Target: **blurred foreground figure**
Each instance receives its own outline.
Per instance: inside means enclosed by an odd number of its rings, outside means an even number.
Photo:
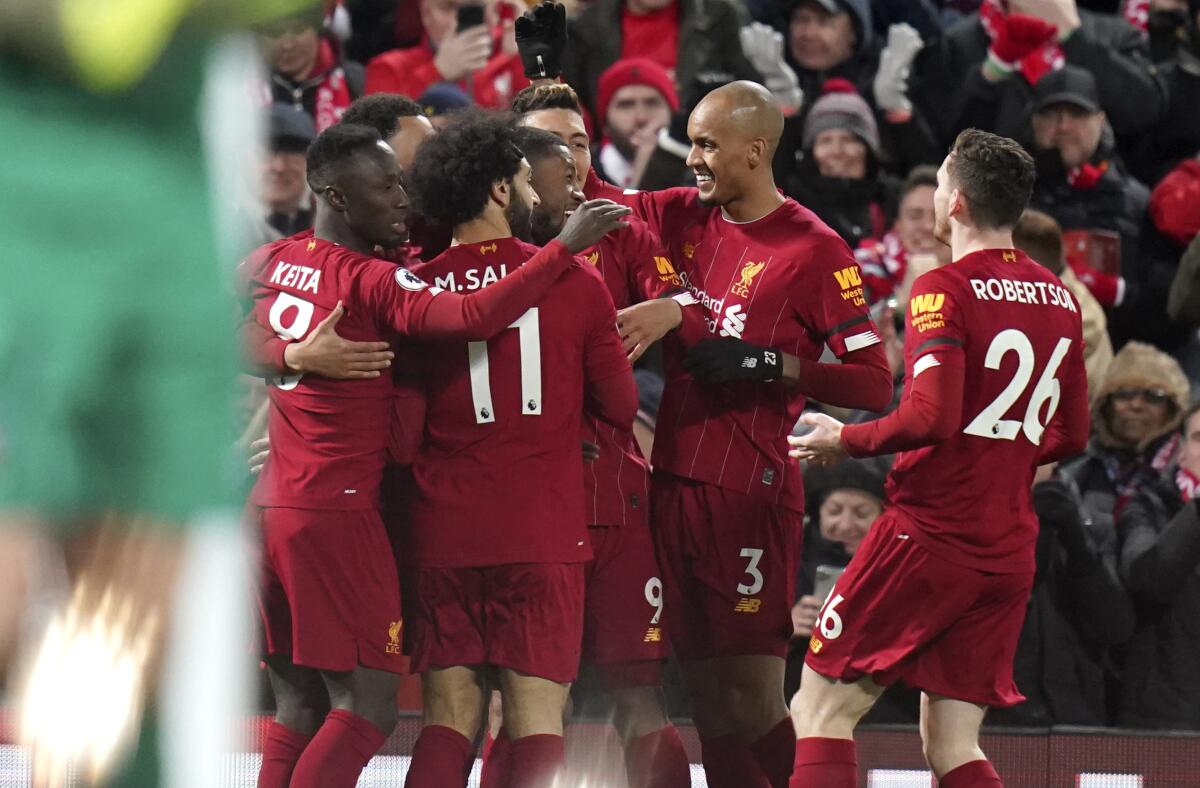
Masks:
[[[210,187],[232,179],[219,158],[253,142],[251,127],[242,130],[237,81],[253,55],[231,43],[215,47],[204,21],[259,23],[302,4],[280,0],[238,4],[181,0],[102,4],[7,0],[0,12],[0,141],[8,156],[0,184],[21,196],[0,215],[5,285],[0,291],[0,525],[0,655],[8,666],[20,742],[31,750],[34,785],[53,786],[80,779],[89,784],[217,786],[245,680],[238,668],[244,613],[232,468],[232,365],[217,246]],[[151,688],[157,688],[158,734],[138,737],[143,706]]]

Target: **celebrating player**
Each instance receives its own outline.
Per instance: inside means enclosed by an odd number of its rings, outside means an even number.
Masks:
[[[585,467],[588,532],[595,555],[586,575],[583,663],[594,666],[599,685],[614,701],[614,722],[625,748],[626,771],[632,788],[674,788],[691,785],[688,761],[681,739],[666,714],[660,688],[660,664],[667,654],[661,626],[662,584],[648,526],[649,498],[649,469],[631,433],[622,432],[585,414],[584,439],[599,446],[599,456]],[[534,186],[542,201],[534,211],[533,234],[535,243],[543,244],[557,233],[567,214],[584,199],[579,187],[590,168],[590,145],[577,96],[568,85],[554,84],[525,88],[514,100],[514,110],[522,113],[519,143],[534,169]],[[630,217],[627,226],[605,236],[596,247],[581,254],[602,276],[617,309],[679,289],[679,279],[656,238],[643,221]],[[506,741],[501,737],[489,755],[488,764],[503,753]]]
[[[400,656],[398,583],[394,561],[378,515],[378,486],[385,453],[393,390],[390,378],[335,382],[303,374],[277,379],[271,387],[270,433],[273,449],[253,494],[264,541],[264,575],[261,603],[266,633],[267,662],[278,710],[266,740],[259,786],[353,786],[365,765],[395,724],[395,673]],[[517,272],[486,292],[463,296],[432,287],[402,267],[371,257],[375,247],[392,248],[403,240],[408,205],[395,155],[372,128],[341,124],[324,131],[308,153],[308,181],[318,198],[314,237],[271,244],[248,265],[256,319],[281,335],[298,340],[342,303],[346,307],[340,330],[350,339],[375,340],[401,336],[485,339],[505,327],[540,297],[575,260],[572,256],[618,224],[619,209],[611,204],[587,204],[577,210],[559,238]]]
[[[827,464],[843,457],[901,452],[887,483],[888,508],[872,529],[823,605],[792,711],[798,735],[791,786],[856,786],[853,728],[886,686],[898,680],[922,690],[921,730],[926,756],[942,788],[1001,786],[1001,780],[978,746],[978,732],[988,706],[1010,706],[1023,700],[1013,681],[1013,660],[1034,575],[1034,553],[1038,525],[1030,498],[1035,469],[1083,450],[1089,430],[1081,322],[1076,302],[1055,276],[1013,248],[1012,230],[1028,202],[1034,178],[1034,162],[1013,140],[970,129],[960,134],[939,171],[935,196],[936,236],[951,247],[954,264],[926,273],[915,282],[906,314],[904,396],[897,410],[879,421],[845,426],[824,414],[803,417],[815,430],[792,441],[794,457]]]
[[[582,460],[579,451],[580,418],[585,409],[614,429],[629,432],[638,406],[632,373],[615,329],[616,312],[600,278],[583,261],[514,321],[509,330],[487,342],[441,342],[423,347],[421,368],[428,395],[424,441],[412,468],[415,488],[404,555],[406,625],[411,643],[412,669],[422,674],[424,727],[415,748],[407,788],[464,786],[473,757],[473,744],[493,676],[498,680],[504,702],[504,730],[509,741],[505,785],[549,787],[563,763],[562,717],[568,690],[580,664],[585,564],[592,556],[585,527]],[[539,250],[519,239],[530,237],[532,211],[539,203],[512,121],[499,115],[469,114],[459,117],[420,149],[410,180],[417,207],[424,215],[453,228],[454,246],[418,270],[447,290],[488,292],[522,272]]]
[[[689,117],[688,134],[693,143],[687,162],[696,174],[699,187],[626,194],[589,173],[585,191],[628,203],[663,241],[682,284],[704,308],[706,323],[699,342],[676,306],[663,298],[622,309],[618,324],[627,349],[635,353],[672,331],[664,350],[667,374],[653,455],[652,526],[664,584],[664,620],[691,694],[710,786],[787,785],[795,736],[783,702],[784,655],[792,632],[790,612],[800,546],[803,496],[798,470],[786,461],[786,437],[809,397],[844,407],[882,408],[891,396],[890,374],[866,307],[859,270],[849,249],[816,215],[779,194],[770,167],[783,125],[783,117],[768,90],[751,82],[735,82],[709,93]],[[516,33],[525,63],[539,66],[538,77],[555,78],[563,39],[551,4],[544,4],[521,19]],[[827,344],[843,363],[835,365],[816,362]]]

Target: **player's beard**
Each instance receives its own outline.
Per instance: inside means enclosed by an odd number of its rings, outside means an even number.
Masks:
[[[505,210],[505,216],[513,236],[528,243],[535,241],[532,231],[532,209],[530,205],[522,200],[520,196],[514,191],[513,198]]]

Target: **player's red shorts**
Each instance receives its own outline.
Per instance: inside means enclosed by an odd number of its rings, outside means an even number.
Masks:
[[[350,671],[358,665],[397,673],[402,671],[400,589],[396,566],[379,514],[371,509],[343,511],[267,508],[257,511],[263,545],[259,606],[264,628],[266,653],[290,656],[294,664],[331,671]]]
[[[651,488],[652,531],[663,579],[665,605],[663,618],[676,656],[683,660],[743,655],[785,656],[793,630],[790,611],[793,601],[803,533],[803,514],[734,491],[656,471]]]
[[[584,663],[593,667],[602,686],[607,690],[660,684],[661,661],[668,656],[661,617],[663,607],[662,583],[649,530],[643,522],[621,526],[588,526],[594,559],[585,565],[585,609],[582,652]]]
[[[411,669],[418,673],[436,667],[487,665],[512,669],[519,672],[563,683],[574,681],[580,662],[584,598],[584,564],[533,563],[471,568],[405,568],[405,623],[411,654]]]
[[[877,520],[826,600],[810,643],[806,664],[826,677],[850,682],[868,675],[881,686],[899,681],[925,692],[988,706],[1005,707],[1024,701],[1013,680],[1013,661],[1033,582],[1033,574],[991,574],[961,566],[932,554],[911,537],[913,529],[895,510],[888,510]]]

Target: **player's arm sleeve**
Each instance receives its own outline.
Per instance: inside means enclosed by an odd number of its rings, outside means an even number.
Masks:
[[[814,261],[804,270],[814,272],[811,276],[797,277],[795,288],[801,318],[808,330],[823,338],[842,364],[824,364],[786,354],[784,379],[809,398],[829,405],[878,411],[885,409],[892,399],[892,377],[877,329],[870,316],[858,265],[846,243],[837,238],[819,238],[810,249]]]
[[[627,257],[626,277],[630,290],[639,302],[667,298],[674,299],[681,307],[681,322],[674,332],[682,342],[684,347],[688,347],[706,338],[712,338],[705,322],[703,309],[695,298],[684,286],[675,263],[658,237],[646,224],[632,225],[629,231],[632,240],[622,251]]]
[[[393,267],[390,277],[378,267],[360,279],[365,287],[364,296],[383,314],[388,325],[406,336],[423,339],[450,339],[485,340],[503,330],[543,296],[563,272],[574,263],[574,258],[561,242],[552,241],[513,273],[487,288],[465,295],[447,292],[429,286],[413,273],[402,267]]]
[[[590,414],[622,430],[630,431],[638,409],[638,395],[630,364],[623,350],[620,337],[615,327],[616,312],[607,289],[599,279],[588,272],[588,295],[585,303],[591,304],[584,348],[585,408]]]
[[[860,424],[848,425],[842,431],[843,444],[849,454],[858,457],[894,453],[936,444],[952,436],[961,427],[965,370],[963,345],[965,338],[959,304],[935,276],[924,275],[914,285],[907,314],[904,352],[906,375],[904,395],[895,411],[880,419]]]
[[[1085,450],[1090,431],[1090,414],[1086,370],[1083,358],[1083,342],[1081,336],[1077,334],[1068,353],[1065,372],[1060,379],[1060,394],[1062,401],[1043,434],[1038,464],[1050,464],[1076,455]]]
[[[244,317],[239,327],[239,340],[242,350],[244,367],[246,371],[254,375],[264,377],[274,377],[289,374],[284,358],[284,354],[289,342],[280,338],[277,334],[258,322],[254,314],[250,313]]]
[[[426,405],[425,391],[422,382],[415,378],[397,379],[391,417],[388,450],[389,461],[393,463],[406,466],[412,464],[423,440]]]
[[[646,222],[656,236],[662,237],[664,229],[670,229],[674,223],[672,219],[672,212],[696,198],[697,190],[693,187],[679,187],[655,191],[643,191],[622,189],[601,179],[592,168],[588,173],[584,185],[583,192],[588,199],[608,199],[631,208],[634,216]]]

